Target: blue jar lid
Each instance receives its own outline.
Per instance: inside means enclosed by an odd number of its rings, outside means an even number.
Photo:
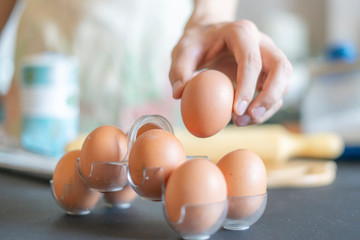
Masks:
[[[326,50],[326,59],[329,61],[341,61],[345,62],[352,63],[356,62],[357,58],[357,48],[354,43],[350,42],[347,42],[343,41],[345,42],[340,42],[329,45]]]

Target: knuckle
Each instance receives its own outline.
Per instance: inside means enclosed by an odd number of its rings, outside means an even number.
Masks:
[[[282,57],[278,59],[277,63],[278,67],[282,70],[281,71],[285,72],[286,75],[289,76],[292,74],[293,70],[293,68],[291,63],[286,57]]]
[[[279,98],[275,92],[266,91],[268,92],[264,93],[266,97],[264,99],[264,104],[266,108],[267,109],[271,109],[273,105],[277,102],[278,102]]]
[[[262,63],[261,59],[259,55],[256,51],[251,51],[245,54],[244,62],[247,67],[250,67],[254,69],[259,72],[262,68]]]
[[[174,82],[175,81],[182,78],[181,71],[181,69],[179,65],[177,64],[173,64],[173,66],[172,66],[169,74],[170,80],[171,78]]]
[[[216,32],[215,33],[221,29],[224,25],[225,24],[216,23],[218,24],[213,24],[206,26],[206,30],[209,32],[214,32],[212,33]]]
[[[187,38],[182,37],[180,40],[173,49],[171,53],[172,58],[176,58],[180,53],[185,51],[187,49],[192,45],[192,41]]]
[[[256,25],[252,22],[248,20],[238,20],[232,23],[231,22],[231,27],[236,31],[242,31],[246,33],[252,33],[257,31],[257,29]]]

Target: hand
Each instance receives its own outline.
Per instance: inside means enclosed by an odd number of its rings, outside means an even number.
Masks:
[[[172,63],[169,75],[173,90],[173,98],[180,99],[186,82],[192,78],[196,70],[206,68],[220,70],[230,77],[234,83],[235,93],[233,108],[233,123],[239,126],[262,123],[268,119],[282,107],[284,95],[288,92],[289,86],[289,79],[292,72],[292,68],[291,64],[281,50],[277,48],[271,39],[267,36],[259,31],[252,22],[245,20],[214,24],[204,26],[200,25],[190,26],[186,27],[183,35],[173,50],[172,55]]]

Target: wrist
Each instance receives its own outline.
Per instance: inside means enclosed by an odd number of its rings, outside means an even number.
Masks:
[[[196,27],[200,27],[218,23],[225,22],[234,21],[236,13],[237,1],[235,0],[225,0],[227,1],[219,0],[194,0],[194,8],[192,13],[185,27],[185,29]]]

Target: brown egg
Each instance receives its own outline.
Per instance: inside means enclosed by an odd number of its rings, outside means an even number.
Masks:
[[[131,202],[136,199],[137,195],[135,191],[131,188],[131,186],[127,184],[123,189],[119,191],[109,192],[105,192],[104,195],[103,195],[106,202],[115,207],[124,208],[125,208],[129,207]]]
[[[246,218],[252,215],[258,211],[261,211],[261,207],[263,203],[266,204],[266,194],[259,194],[261,195],[245,196],[229,196],[228,199],[228,208],[227,219],[235,220],[242,219]]]
[[[154,200],[160,200],[162,192],[162,185],[167,182],[168,179],[173,170],[186,160],[186,155],[182,145],[178,139],[170,132],[160,129],[151,129],[141,134],[136,140],[132,146],[129,155],[129,171],[132,182],[140,188],[138,193],[144,197],[150,198]],[[143,183],[143,176],[145,168],[150,175],[148,180]]]
[[[245,197],[241,200],[237,200],[234,198],[229,203],[228,217],[235,218],[242,218],[250,215],[256,211],[260,207],[263,198],[251,198],[248,196],[254,196],[266,193],[267,183],[265,166],[263,162],[257,154],[247,149],[239,149],[226,154],[217,164],[225,177],[228,189],[228,196],[232,197]]]
[[[125,158],[127,151],[127,136],[119,129],[113,126],[106,125],[97,128],[90,133],[85,140],[81,150],[79,165],[81,174],[86,178],[87,184],[93,188],[101,190],[102,189],[107,189],[112,186],[122,185],[122,181],[126,180],[126,169],[122,166],[110,163],[119,163]]]
[[[176,223],[183,217],[185,217],[183,222],[179,223],[176,227],[179,232],[200,233],[211,228],[219,219],[226,207],[227,188],[224,176],[216,165],[204,158],[196,158],[187,161],[177,168],[172,174],[165,189],[165,201],[167,217],[172,223]],[[182,207],[186,207],[185,212],[185,216],[182,216]]]
[[[98,201],[101,195],[100,193],[92,190],[83,182],[79,174],[76,162],[76,160],[80,155],[80,150],[75,150],[67,153],[61,158],[56,167],[54,171],[52,181],[54,194],[56,198],[68,213],[77,214],[88,211],[94,207]]]
[[[136,138],[137,138],[143,133],[149,130],[154,129],[162,129],[161,127],[154,123],[148,123],[144,124],[142,127],[141,126],[137,132],[137,134]]]
[[[198,137],[209,137],[215,134],[225,127],[229,122],[232,116],[232,110],[234,95],[234,89],[231,80],[224,74],[215,70],[205,70],[198,74],[186,84],[181,100],[181,112],[183,121],[189,132]]]

